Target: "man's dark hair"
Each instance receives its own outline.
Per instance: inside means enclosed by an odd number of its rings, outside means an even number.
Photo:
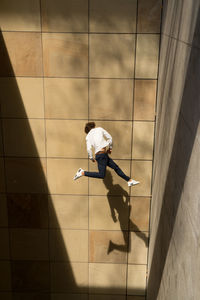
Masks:
[[[95,126],[95,122],[88,122],[87,124],[86,122],[85,129],[85,133],[88,134],[91,129],[95,128],[96,124]]]

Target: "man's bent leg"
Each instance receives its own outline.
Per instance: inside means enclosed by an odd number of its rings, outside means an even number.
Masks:
[[[108,161],[107,165],[111,168],[114,169],[114,170],[118,175],[119,176],[123,178],[124,180],[129,181],[130,179],[130,177],[126,176],[116,163],[108,156]]]
[[[94,178],[98,178],[103,179],[105,177],[107,161],[107,156],[106,158],[105,154],[98,154],[100,155],[96,155],[96,159],[98,166],[98,168],[99,172],[91,172],[85,171],[84,174],[85,176]]]

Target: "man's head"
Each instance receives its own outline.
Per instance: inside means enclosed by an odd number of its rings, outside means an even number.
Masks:
[[[88,122],[87,124],[86,122],[85,129],[85,133],[88,134],[91,129],[95,128],[96,124],[95,126],[95,122]]]

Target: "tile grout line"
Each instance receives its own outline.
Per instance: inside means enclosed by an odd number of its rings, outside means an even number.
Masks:
[[[47,189],[46,193],[44,194],[47,194],[47,198],[48,218],[48,227],[47,232],[48,230],[48,257],[49,265],[48,263],[49,269],[48,287],[49,291],[47,292],[51,293],[51,266],[50,247],[50,232],[49,223],[50,219],[49,204],[49,193],[47,193],[48,191],[48,182],[47,157],[47,135],[46,128],[45,109],[46,108],[45,101],[45,84],[44,79],[45,81],[44,70],[44,55],[43,34],[42,29],[43,25],[42,10],[42,0],[40,0],[40,26],[41,32],[40,30],[41,40],[41,45],[42,71],[42,75],[43,97],[43,109],[44,123],[44,127],[45,151],[45,164],[46,162],[45,169],[45,182]]]
[[[132,99],[132,103],[131,122],[132,125],[131,130],[131,149],[130,156],[131,154],[130,165],[130,176],[132,179],[132,159],[133,137],[133,131],[134,117],[134,113],[135,87],[135,81],[133,78],[133,82]],[[129,251],[131,234],[130,229],[130,204],[129,202],[128,223],[128,242],[127,257],[126,276],[126,299],[128,299],[128,280],[129,262]],[[134,56],[134,62],[133,77],[134,79],[135,78],[136,70],[136,60],[137,42],[137,32],[138,14],[138,4],[139,6],[138,0],[136,2],[136,13],[135,32],[136,30],[135,36],[135,40],[134,51],[135,49]],[[129,198],[130,200],[131,192],[131,187],[129,187]]]
[[[90,194],[89,196],[90,184],[89,177],[87,178],[88,182],[88,193],[87,197],[88,209],[88,285],[87,290],[88,294],[88,298],[89,300],[90,286],[90,248],[90,230],[89,232],[90,226]],[[88,121],[89,123],[90,112],[89,108],[90,104],[90,67],[90,0],[88,0]],[[87,158],[88,162],[88,171],[89,169],[89,158]]]
[[[73,77],[75,76],[35,76],[29,75],[25,76],[21,75],[13,76],[10,75],[6,77],[7,76],[1,76],[0,74],[0,79],[15,78],[19,78],[32,79],[30,78],[37,79],[44,79],[42,78],[49,79],[69,79],[84,80],[88,79],[93,80],[129,80],[134,80],[132,79],[139,80],[143,80],[147,81],[149,80],[154,81],[152,80],[157,81],[157,79],[155,78],[147,78],[139,77],[135,78],[131,77],[95,77],[81,76]]]

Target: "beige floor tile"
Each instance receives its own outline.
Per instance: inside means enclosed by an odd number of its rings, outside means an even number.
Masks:
[[[45,114],[46,118],[58,118],[79,119],[88,119],[88,80],[84,79],[56,78],[45,78],[44,82],[45,92]]]
[[[131,33],[135,32],[136,28],[136,0],[132,1],[128,0],[112,0],[108,1],[104,0],[100,1],[96,0],[92,0],[90,3],[90,32],[102,32]]]
[[[88,295],[86,294],[74,294],[63,293],[59,294],[51,294],[51,300],[64,300],[68,299],[73,300],[88,300]]]
[[[91,196],[89,199],[89,210],[90,230],[127,230],[128,228],[129,209],[127,201],[130,199],[127,193],[125,193],[120,196]]]
[[[6,195],[1,194],[0,197],[0,227],[7,227],[8,223],[8,217],[7,206],[7,202]]]
[[[51,192],[51,193],[56,194],[78,194],[87,195],[88,193],[88,179],[85,177],[79,178],[78,180],[74,181],[73,179],[77,171],[80,167],[86,170],[88,164],[88,160],[84,159],[49,159],[47,160],[48,180],[49,188]]]
[[[6,117],[19,118],[43,118],[44,116],[43,88],[43,82],[41,78],[21,78],[18,77],[14,78],[0,78],[0,85],[2,97],[7,100],[2,102],[2,116],[6,118]]]
[[[7,194],[8,211],[9,227],[14,228],[42,228],[48,228],[48,196],[44,194],[17,194],[19,193],[13,194]]]
[[[130,219],[131,221],[129,225],[130,226],[130,230],[136,231],[140,230],[141,231],[148,231],[149,229],[149,222],[150,202],[150,198],[144,197],[132,197],[130,198],[131,210]]]
[[[0,261],[0,291],[7,291],[11,290],[11,269],[10,262],[6,261]]]
[[[134,196],[150,196],[151,194],[151,185],[152,161],[132,161],[132,177],[136,180],[140,181],[140,184],[137,185],[132,187],[131,190],[131,195]]]
[[[150,120],[154,121],[155,119],[155,113],[156,93],[157,81],[155,80],[135,80],[135,84],[134,105],[134,120]]]
[[[128,295],[145,295],[146,283],[146,266],[144,265],[128,265]]]
[[[48,231],[43,229],[11,229],[10,232],[10,241],[11,255],[13,260],[48,260],[49,258],[48,247]]]
[[[50,221],[49,225],[51,228],[74,229],[88,229],[88,196],[65,195],[51,195],[53,196],[49,196],[49,215]]]
[[[130,232],[130,246],[128,256],[128,263],[131,264],[147,264],[147,260],[148,242],[148,234],[143,232]]]
[[[99,293],[100,294],[107,294],[105,293],[121,295],[119,294],[125,294],[126,284],[126,270],[127,266],[124,264],[105,264],[101,263],[94,264],[96,263],[90,263],[89,266],[89,283],[90,293],[93,294]]]
[[[43,293],[47,293],[50,289],[50,279],[49,272],[50,274],[49,263],[48,261],[12,261],[12,287],[14,292],[21,292],[32,291],[36,293],[38,292]]]
[[[1,228],[0,231],[0,238],[1,242],[0,253],[0,259],[3,260],[8,260],[10,259],[9,246],[9,233],[8,229],[4,228]]]
[[[89,255],[89,261],[95,263],[99,262],[120,263],[126,263],[127,259],[128,237],[128,233],[126,232],[122,233],[121,231],[90,231],[90,239],[89,244],[90,242]]]
[[[0,192],[5,192],[5,181],[4,166],[4,159],[2,158],[0,158]]]
[[[38,120],[34,119],[30,120],[26,119],[8,119],[3,121],[4,136],[5,154],[7,156],[27,156],[38,157],[36,156],[45,157],[45,135],[44,120]]]
[[[90,79],[90,100],[89,111],[91,119],[114,120],[131,120],[132,118],[133,89],[133,80],[108,79]]]
[[[41,26],[40,25],[40,4],[38,0],[25,0],[15,1],[9,0],[7,1],[1,1],[0,4],[0,21],[1,19],[0,26],[2,31],[36,31],[40,31]]]
[[[13,300],[13,294],[8,292],[9,293],[4,292],[6,293],[2,292],[0,292],[0,299],[9,300]]]
[[[3,35],[5,46],[7,50],[8,54],[7,54],[9,58],[5,58],[5,49],[2,48],[4,55],[0,55],[0,62],[1,66],[0,73],[1,76],[6,76],[13,75],[13,71],[15,76],[31,76],[33,77],[42,76],[42,57],[41,38],[41,34],[32,32],[4,32]],[[8,63],[8,59],[11,61]],[[12,67],[8,66],[11,64]]]
[[[146,299],[144,295],[144,297],[140,296],[128,296],[127,299],[130,300],[145,300]]]
[[[45,76],[64,77],[88,77],[88,34],[76,34],[54,33],[43,33],[44,58],[44,72]]]
[[[52,229],[50,232],[50,259],[53,261],[58,261],[79,262],[87,262],[88,260],[88,231],[86,230],[68,230]]]
[[[131,140],[132,126],[132,122],[122,121],[102,121],[104,120],[95,122],[96,123],[96,127],[102,127],[111,134],[113,141],[113,147],[111,156],[110,156],[113,160],[118,159],[130,159],[131,157]]]
[[[129,189],[126,181],[115,173],[115,171],[108,167],[107,166],[107,170],[106,175],[104,180],[100,179],[93,178],[89,178],[89,191],[90,195],[118,195],[118,196],[122,195],[127,198]],[[124,173],[128,176],[130,175],[130,161],[128,160],[115,160],[115,163],[121,168]],[[98,172],[97,163],[90,162],[89,165],[89,170],[94,172]]]
[[[157,78],[158,64],[159,43],[159,35],[151,34],[142,34],[137,36],[136,60],[136,75],[135,73],[136,78],[146,78],[155,79]]]
[[[86,149],[86,135],[84,131],[86,121],[72,120],[47,120],[46,123],[47,145],[47,157],[57,157],[80,158],[87,158],[88,156]]]
[[[46,159],[30,158],[7,158],[5,164],[6,164],[7,182],[7,189],[9,193],[43,193],[47,192],[46,173]]]
[[[140,0],[138,3],[138,28],[137,28],[139,33],[159,33],[160,31],[161,13],[162,1],[160,0],[147,0],[149,1],[144,0]]]
[[[83,293],[83,292],[87,293],[88,287],[88,263],[65,263],[61,262],[63,263],[52,263],[51,266],[51,288],[53,293],[56,292],[61,292],[59,293],[68,292],[76,292]]]
[[[89,300],[126,300],[126,296],[110,295],[89,295]]]
[[[95,34],[90,36],[90,77],[115,78],[132,78],[134,69],[134,59],[135,39],[135,35],[117,34]],[[106,47],[102,47],[102,45],[106,45]]]
[[[42,5],[43,27],[43,31],[58,32],[88,32],[88,0],[67,0],[69,1],[61,0],[56,1],[50,0],[42,0]]]
[[[133,138],[132,157],[134,159],[147,159],[152,160],[153,158],[153,151],[154,131],[154,122],[139,122],[135,121],[133,127]]]

